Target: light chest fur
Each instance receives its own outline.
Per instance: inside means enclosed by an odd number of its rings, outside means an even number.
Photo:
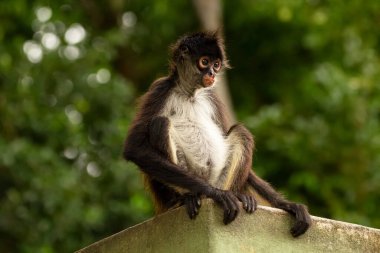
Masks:
[[[175,91],[169,98],[162,112],[162,116],[168,117],[171,123],[170,136],[174,152],[174,162],[185,168],[194,172],[208,181],[210,184],[215,185],[225,166],[228,153],[228,145],[224,135],[221,130],[212,119],[215,113],[215,107],[210,99],[209,92],[205,89],[197,91],[194,97],[190,98]]]

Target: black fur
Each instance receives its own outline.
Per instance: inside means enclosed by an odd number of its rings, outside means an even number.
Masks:
[[[188,35],[185,35],[181,38],[173,45],[171,46],[172,52],[172,60],[171,69],[174,70],[176,69],[176,65],[182,61],[182,56],[185,52],[190,54],[192,58],[194,65],[200,56],[211,56],[212,61],[217,58],[221,59],[225,68],[229,67],[224,48],[224,43],[222,37],[215,32],[200,32],[192,34]]]

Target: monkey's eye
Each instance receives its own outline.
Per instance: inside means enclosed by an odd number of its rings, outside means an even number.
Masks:
[[[207,68],[209,65],[210,61],[208,57],[201,57],[199,60],[199,67],[203,69]]]
[[[221,64],[219,60],[217,61],[215,61],[213,65],[214,72],[215,70],[216,72],[220,70],[221,66]]]

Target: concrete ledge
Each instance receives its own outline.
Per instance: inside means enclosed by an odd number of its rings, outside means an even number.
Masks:
[[[380,230],[362,226],[313,216],[313,225],[306,233],[298,238],[294,238],[290,235],[289,230],[293,221],[288,214],[280,210],[268,207],[259,206],[257,211],[251,215],[241,212],[235,221],[226,226],[222,222],[222,214],[221,209],[213,204],[209,199],[202,203],[199,216],[194,220],[189,219],[184,208],[180,208],[173,210],[111,236],[78,251],[78,253],[117,253],[126,252],[130,253],[153,252],[195,252],[199,253],[208,252],[297,252],[339,252],[346,253],[353,252],[380,253]]]

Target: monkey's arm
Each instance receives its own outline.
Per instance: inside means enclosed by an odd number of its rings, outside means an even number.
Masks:
[[[171,151],[166,149],[170,147],[168,137],[169,120],[164,117],[156,117],[148,124],[138,124],[133,126],[130,130],[125,144],[124,157],[139,166],[142,171],[151,177],[163,183],[183,188],[188,190],[195,195],[202,194],[213,199],[219,205],[224,209],[224,223],[227,224],[235,219],[239,211],[238,200],[231,191],[218,189],[212,186],[202,179],[194,175],[183,169],[169,160]]]
[[[225,106],[220,100],[216,94],[214,90],[210,90],[209,93],[210,91],[209,95],[216,109],[215,113],[215,117],[213,117],[214,122],[220,127],[223,132],[223,133],[227,134],[231,128],[229,128],[230,126],[230,122],[229,124],[230,119],[227,118],[227,114]]]
[[[178,154],[174,144],[169,134],[170,123],[167,118],[158,116],[158,117],[153,118],[149,125],[149,140],[152,147],[161,153],[165,158],[181,167],[183,170],[182,161],[185,158],[178,157]],[[189,192],[182,195],[181,203],[185,205],[188,215],[191,219],[195,219],[199,212],[201,205],[201,193],[196,194]]]
[[[286,200],[277,192],[266,182],[260,178],[251,171],[249,175],[247,180],[248,184],[252,186],[257,192],[260,195],[267,200],[274,207],[282,209],[286,211],[295,217],[296,222],[291,229],[291,233],[293,237],[297,237],[301,235],[306,232],[306,230],[310,227],[311,223],[311,219],[310,215],[307,210],[306,206],[288,201]]]

